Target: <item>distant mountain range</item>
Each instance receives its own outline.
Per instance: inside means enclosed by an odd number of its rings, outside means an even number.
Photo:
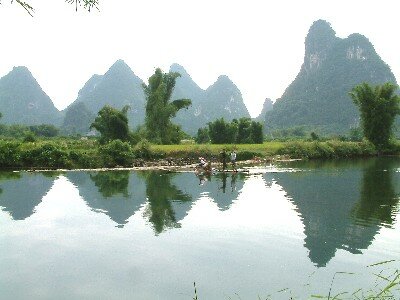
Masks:
[[[358,111],[348,95],[349,91],[356,85],[365,82],[377,84],[389,81],[397,82],[388,65],[383,62],[367,38],[359,34],[353,34],[344,39],[338,38],[329,23],[321,19],[312,24],[305,41],[305,54],[303,64],[296,78],[287,88],[280,99],[273,104],[270,99],[266,99],[262,110],[255,120],[263,122],[267,130],[299,126],[305,126],[314,131],[326,133],[346,133],[353,126],[357,126],[359,122]],[[119,109],[126,105],[131,107],[127,115],[132,128],[144,123],[145,113],[145,98],[142,86],[143,82],[123,60],[117,60],[104,75],[93,75],[79,91],[77,99],[60,113],[26,67],[16,67],[8,74],[0,79],[0,111],[3,115],[0,123],[29,125],[46,123],[59,126],[67,133],[88,133],[90,125],[101,108],[107,104]],[[226,75],[219,76],[215,83],[205,90],[199,87],[183,67],[174,63],[169,70],[182,74],[177,80],[171,100],[186,98],[192,99],[192,106],[179,112],[172,122],[180,124],[187,133],[194,135],[199,127],[204,127],[209,122],[222,117],[228,120],[243,117],[250,117],[239,89]]]
[[[25,67],[14,67],[12,71],[0,79],[0,111],[2,114],[1,123],[10,124],[17,124],[36,125],[45,123],[48,124],[60,125],[62,120],[62,116],[51,100],[41,88],[29,70]]]
[[[144,122],[145,110],[145,98],[142,86],[143,82],[140,78],[136,76],[127,64],[123,60],[119,60],[114,63],[104,75],[93,75],[86,83],[83,88],[79,91],[77,99],[64,110],[65,116],[62,128],[66,128],[68,132],[84,133],[88,131],[91,123],[94,119],[98,112],[103,106],[108,105],[120,109],[126,105],[131,106],[128,115],[130,125],[134,127]],[[77,124],[74,119],[80,119],[82,121]],[[81,117],[76,118],[77,114]],[[75,109],[78,105],[79,109]]]
[[[100,109],[106,104],[119,109],[126,105],[131,106],[128,115],[130,126],[135,127],[144,123],[145,113],[145,97],[142,86],[143,82],[123,60],[117,60],[104,75],[93,75],[85,84],[79,92],[77,99],[61,112],[57,110],[50,98],[44,92],[26,67],[16,67],[7,75],[0,79],[0,111],[3,115],[2,122],[6,124],[21,124],[28,125],[45,123],[60,126],[67,133],[78,133],[83,134],[89,132],[89,127]],[[179,112],[174,121],[182,126],[183,130],[191,134],[195,134],[198,128],[205,126],[209,122],[221,117],[229,120],[242,117],[250,117],[242,98],[241,92],[227,76],[220,76],[217,81],[206,90],[202,90],[191,78],[184,68],[177,64],[173,64],[169,71],[178,72],[182,75],[177,79],[176,86],[171,100],[186,98],[191,99],[193,104],[190,108]]]
[[[303,64],[296,78],[285,91],[281,98],[276,100],[272,110],[266,113],[265,118],[266,129],[274,129],[297,126],[306,126],[313,130],[319,130],[325,133],[346,133],[351,127],[359,125],[359,113],[348,94],[354,86],[363,82],[367,82],[371,84],[379,84],[389,81],[395,84],[396,80],[388,65],[383,62],[368,39],[361,34],[352,34],[344,39],[338,38],[328,22],[319,20],[312,24],[305,41],[305,54]]]
[[[184,68],[177,64],[173,64],[170,69],[171,72],[177,72],[182,76],[177,79],[175,89],[171,100],[184,98],[188,98],[192,100],[192,105],[189,109],[180,111],[173,121],[182,126],[182,129],[190,134],[195,134],[198,128],[205,126],[209,122],[221,117],[230,120],[234,118],[246,117],[250,117],[242,98],[241,92],[227,76],[220,76],[216,82],[205,91],[200,88],[191,78]],[[128,113],[130,124],[133,127],[143,124],[145,115],[145,98],[142,86],[144,81],[137,77],[124,61],[119,60],[103,75],[94,75],[79,92],[78,97],[65,111],[66,115],[64,122],[64,127],[70,127],[75,123],[73,119],[74,114],[69,114],[69,111],[79,104],[84,105],[83,110],[91,113],[93,117],[103,106],[107,104],[117,108],[121,108],[126,105],[130,105],[131,108]],[[86,116],[80,119],[88,120],[88,126],[91,121]],[[79,132],[83,128],[80,126],[75,130]],[[71,119],[66,117],[71,115]]]
[[[177,72],[182,75],[177,79],[175,88],[172,99],[188,98],[192,100],[192,105],[187,110],[183,110],[178,113],[174,121],[182,126],[183,130],[192,134],[196,133],[198,128],[203,127],[208,123],[222,117],[226,120],[231,120],[235,118],[251,117],[245,105],[240,91],[237,87],[228,77],[223,75],[218,77],[217,81],[205,90],[201,89],[192,79],[183,67],[177,64],[173,64],[170,69],[171,72]]]

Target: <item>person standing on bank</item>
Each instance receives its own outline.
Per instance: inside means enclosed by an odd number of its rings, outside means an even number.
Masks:
[[[230,155],[230,159],[232,164],[233,171],[237,172],[235,171],[237,171],[236,166],[236,152],[237,151],[233,150]]]

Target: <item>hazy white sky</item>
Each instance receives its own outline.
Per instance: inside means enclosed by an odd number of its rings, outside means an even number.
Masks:
[[[17,5],[11,5],[9,0],[3,0],[0,9],[1,50],[0,63],[0,77],[4,76],[15,66],[23,65],[29,68],[43,89],[50,97],[58,108],[62,109],[75,100],[79,90],[93,74],[104,74],[117,59],[123,59],[139,77],[146,81],[157,66],[167,71],[173,62],[181,64],[202,88],[207,88],[222,74],[228,75],[241,91],[246,105],[253,116],[258,114],[265,98],[279,98],[298,73],[304,57],[304,39],[312,22],[318,19],[324,19],[331,23],[338,36],[343,38],[354,32],[361,33],[370,39],[379,55],[392,69],[397,79],[400,80],[400,56],[399,21],[400,1],[396,0],[349,0],[345,1],[297,0],[262,1],[210,0],[195,1],[187,0],[100,0],[100,12],[75,11],[74,6],[66,4],[63,0],[27,0],[37,9],[33,19]]]

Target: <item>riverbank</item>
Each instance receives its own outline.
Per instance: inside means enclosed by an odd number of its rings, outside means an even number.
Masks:
[[[117,140],[105,145],[101,145],[94,139],[54,139],[28,143],[14,140],[8,141],[0,141],[0,168],[9,170],[64,169],[107,169],[114,168],[134,169],[180,167],[185,168],[192,168],[198,161],[198,157],[204,157],[214,165],[221,161],[221,153],[224,149],[228,153],[234,149],[237,153],[237,162],[266,163],[280,160],[297,159],[328,159],[369,157],[377,155],[375,148],[369,142],[346,142],[334,140],[321,142],[317,141],[311,142],[306,141],[284,142],[266,142],[262,144],[216,145],[201,145],[193,144],[171,145],[154,145],[144,142],[132,146],[128,143]],[[400,145],[397,143],[382,154],[400,155]]]

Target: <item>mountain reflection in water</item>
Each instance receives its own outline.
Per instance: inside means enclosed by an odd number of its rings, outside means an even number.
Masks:
[[[260,175],[264,181],[266,190],[265,199],[269,199],[268,191],[274,185],[278,185],[286,195],[286,199],[292,203],[304,226],[304,245],[308,250],[309,259],[318,267],[323,267],[334,257],[337,250],[341,249],[357,255],[369,247],[382,226],[390,228],[394,224],[399,205],[400,177],[400,160],[395,158],[383,158],[364,161],[312,162],[296,162],[284,167],[295,167],[300,172],[277,172]],[[122,228],[129,223],[132,216],[139,213],[153,229],[155,235],[182,227],[182,222],[199,199],[206,197],[215,204],[220,212],[229,211],[242,191],[243,187],[251,176],[233,173],[223,173],[205,177],[198,177],[192,173],[179,173],[175,174],[152,171],[141,172],[115,171],[103,172],[67,172],[63,174],[79,191],[80,195],[90,209],[94,212],[107,215],[114,223],[116,227]],[[22,173],[0,173],[0,208],[11,216],[14,221],[24,220],[30,217],[52,186],[56,176],[20,172]]]

